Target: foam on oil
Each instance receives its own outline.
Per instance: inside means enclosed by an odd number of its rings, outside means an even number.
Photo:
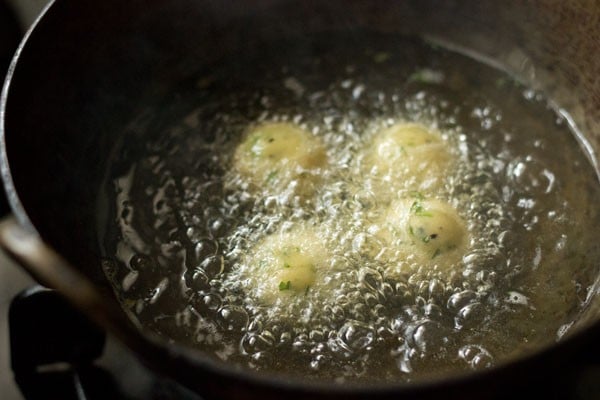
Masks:
[[[562,118],[551,110],[542,96],[515,83],[510,77],[465,57],[412,39],[365,34],[352,37],[353,46],[335,47],[336,37],[303,38],[313,44],[310,55],[295,49],[307,47],[283,41],[263,50],[260,57],[224,62],[218,74],[202,74],[178,88],[170,101],[185,105],[170,117],[163,112],[144,120],[148,138],[134,157],[126,149],[141,144],[126,140],[116,164],[128,166],[126,174],[109,171],[115,203],[114,220],[107,221],[116,237],[107,238],[105,271],[125,309],[146,328],[243,367],[323,380],[373,382],[414,380],[451,370],[484,368],[554,340],[584,307],[587,291],[599,269],[600,251],[591,231],[600,221],[595,205],[600,199],[597,179]],[[471,237],[465,254],[449,268],[423,263],[381,242],[373,233],[390,202],[414,192],[414,182],[406,181],[385,192],[386,182],[364,171],[364,151],[377,131],[400,121],[415,121],[438,130],[455,160],[444,176],[443,185],[423,194],[449,202],[466,222]],[[313,194],[306,199],[289,190],[273,193],[253,190],[231,168],[233,153],[247,127],[262,121],[287,121],[298,125],[324,141],[329,161]],[[307,225],[315,227],[328,253],[327,287],[265,306],[249,282],[248,254],[267,236]]]

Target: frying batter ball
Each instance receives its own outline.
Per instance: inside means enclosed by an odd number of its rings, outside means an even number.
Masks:
[[[304,296],[310,291],[321,290],[325,285],[324,278],[327,262],[327,252],[319,235],[314,228],[306,227],[298,227],[290,232],[281,232],[268,236],[255,246],[250,252],[244,263],[240,267],[240,276],[245,281],[248,291],[255,294],[264,304],[270,305],[278,301],[287,301],[292,300],[298,296]]]
[[[250,130],[237,148],[234,157],[234,168],[258,188],[266,187],[271,189],[282,190],[293,182],[301,188],[300,192],[305,192],[318,177],[319,170],[327,161],[325,149],[320,140],[306,131],[291,123],[263,123]]]
[[[434,190],[442,183],[445,169],[451,160],[451,155],[439,133],[430,130],[421,124],[411,123],[400,123],[384,129],[376,133],[368,150],[365,160],[365,165],[371,174],[385,182],[380,189],[395,189],[413,187],[422,191]]]
[[[448,267],[460,259],[465,252],[468,241],[468,233],[465,223],[452,206],[447,203],[435,199],[427,200],[419,195],[411,199],[403,199],[393,202],[384,216],[384,220],[378,233],[379,238],[390,245],[399,248],[401,254],[407,256],[411,255],[425,265],[437,265],[443,267]]]

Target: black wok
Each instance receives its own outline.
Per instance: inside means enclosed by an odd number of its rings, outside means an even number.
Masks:
[[[279,35],[349,29],[359,27],[377,31],[427,35],[456,48],[469,49],[532,86],[544,91],[558,106],[567,110],[586,138],[591,158],[600,150],[600,5],[596,2],[521,1],[296,1],[110,0],[55,0],[25,38],[12,64],[3,90],[1,115],[2,149],[2,175],[14,216],[0,225],[0,245],[41,282],[59,291],[103,327],[120,338],[148,365],[207,396],[218,398],[346,398],[407,396],[461,398],[467,393],[498,397],[516,390],[527,391],[544,382],[545,371],[556,370],[578,349],[589,345],[589,339],[599,334],[600,295],[562,342],[511,363],[503,364],[483,372],[454,375],[414,384],[361,387],[350,385],[338,386],[283,380],[247,371],[234,370],[197,352],[165,341],[142,330],[123,314],[101,270],[97,232],[98,210],[96,206],[110,154],[132,117],[140,112],[147,99],[161,96],[200,67],[210,68],[225,54],[251,51],[268,38]]]

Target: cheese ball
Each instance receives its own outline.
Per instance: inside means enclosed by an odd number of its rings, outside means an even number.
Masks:
[[[427,200],[420,196],[409,199],[402,199],[391,203],[389,208],[383,217],[377,236],[389,246],[397,249],[396,254],[401,254],[406,257],[411,256],[417,261],[425,265],[437,265],[443,267],[448,267],[461,259],[466,250],[469,235],[464,221],[453,207],[447,203],[439,200],[431,199]]]
[[[300,296],[304,296],[310,291],[319,291],[325,286],[324,278],[327,267],[328,254],[318,233],[314,228],[300,226],[288,232],[280,232],[266,237],[249,251],[248,255],[240,267],[240,278],[245,281],[247,291],[255,296],[265,305],[271,305],[279,301],[291,301]]]
[[[412,123],[399,123],[379,131],[375,134],[368,148],[364,164],[369,174],[384,182],[378,190],[396,190],[411,187],[423,191],[435,191],[443,182],[444,171],[450,163],[452,157],[439,133],[431,130],[420,124]]]
[[[327,160],[325,149],[321,141],[310,133],[293,124],[287,123],[263,123],[249,130],[237,148],[234,155],[234,169],[256,188],[265,188],[275,191],[284,189],[293,182],[305,192],[310,188],[319,175],[319,169],[326,164]]]

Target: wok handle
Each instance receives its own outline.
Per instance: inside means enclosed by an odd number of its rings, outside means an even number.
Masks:
[[[30,274],[36,280],[42,284],[58,291],[70,300],[78,307],[88,311],[97,311],[102,314],[105,308],[97,290],[86,277],[71,266],[63,258],[41,239],[39,235],[21,226],[14,216],[9,216],[0,222],[0,246],[7,254]]]
[[[42,284],[57,291],[99,326],[112,333],[128,346],[135,351],[148,350],[148,346],[155,347],[140,332],[139,328],[123,313],[115,299],[102,293],[91,280],[71,265],[60,255],[41,239],[39,235],[21,226],[12,214],[0,221],[0,247],[35,279]]]

